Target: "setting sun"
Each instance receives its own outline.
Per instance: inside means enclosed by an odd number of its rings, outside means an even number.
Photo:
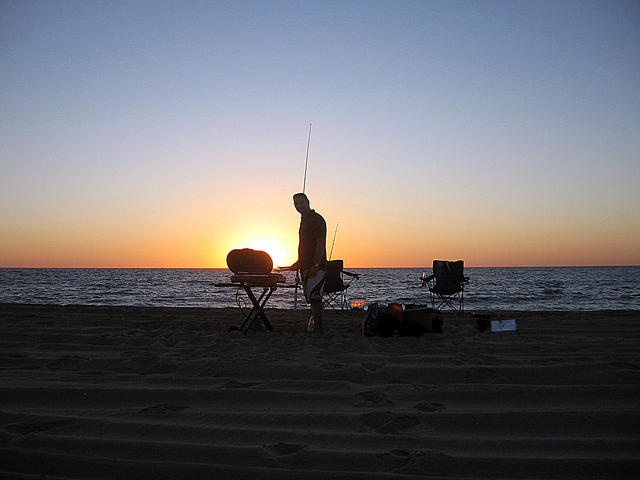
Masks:
[[[265,237],[256,237],[256,238],[249,239],[243,247],[266,251],[271,257],[273,261],[274,267],[279,266],[287,266],[291,264],[295,261],[296,257],[284,243],[273,238]]]
[[[292,238],[287,238],[277,232],[264,232],[257,234],[241,231],[232,237],[224,248],[224,256],[233,249],[250,248],[256,250],[261,250],[267,252],[273,260],[274,267],[281,266],[288,266],[295,262],[297,258],[297,236]]]
[[[216,227],[209,232],[209,249],[212,267],[227,267],[226,258],[230,251],[236,249],[250,248],[267,252],[272,259],[274,267],[291,265],[297,260],[298,230],[299,216],[294,212],[289,203],[283,203],[279,211],[276,207],[268,218],[258,213],[251,212],[242,217],[231,214],[229,218],[224,218],[219,221]],[[222,230],[225,234],[221,235]]]

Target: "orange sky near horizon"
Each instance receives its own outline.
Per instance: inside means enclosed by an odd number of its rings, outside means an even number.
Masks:
[[[229,239],[219,239],[205,234],[188,238],[167,237],[163,240],[142,237],[130,238],[126,241],[116,238],[108,243],[83,244],[83,237],[78,237],[73,241],[50,237],[46,240],[26,239],[18,245],[11,245],[4,241],[0,268],[29,268],[34,267],[73,268],[77,267],[114,268],[225,268],[226,255],[233,248],[253,248],[267,251],[273,257],[275,267],[292,264],[297,255],[297,238],[285,239],[280,232],[273,234],[256,232],[245,237],[239,235],[236,243],[232,245]],[[408,241],[391,233],[369,232],[375,239],[366,249],[361,246],[362,240],[338,238],[332,257],[344,259],[345,266],[353,268],[380,267],[408,267],[425,268],[430,266],[433,259],[465,260],[466,266],[542,266],[605,265],[640,265],[640,259],[631,244],[617,243],[612,239],[605,244],[593,241],[545,246],[542,236],[536,239],[526,235],[515,235],[510,239],[502,238],[500,244],[494,244],[490,235],[466,231],[476,240],[441,243],[431,242],[428,247],[418,240],[428,234],[428,229],[415,230],[417,237]],[[331,249],[331,233],[326,248]]]
[[[544,217],[515,220],[510,217],[501,219],[498,211],[492,220],[482,217],[474,221],[472,208],[451,218],[446,215],[424,211],[423,221],[412,220],[416,210],[385,207],[383,202],[369,202],[376,215],[362,211],[363,202],[357,197],[338,198],[327,193],[311,203],[327,220],[327,253],[331,251],[336,222],[339,222],[332,258],[343,258],[347,267],[429,267],[434,259],[464,259],[467,266],[623,265],[640,265],[639,227],[630,222],[628,230],[611,234],[604,223],[550,221]],[[293,208],[288,192],[279,191],[267,206],[252,201],[232,202],[225,208],[179,209],[155,217],[147,212],[119,219],[115,211],[111,217],[77,220],[75,216],[55,221],[34,220],[18,229],[5,224],[0,227],[0,267],[107,267],[224,268],[227,253],[234,248],[255,248],[269,252],[276,266],[288,265],[296,261],[299,215]]]

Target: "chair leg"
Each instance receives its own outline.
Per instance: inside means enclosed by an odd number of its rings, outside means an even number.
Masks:
[[[447,296],[434,294],[432,292],[431,297],[432,308],[439,311],[447,307],[453,311],[462,312],[464,311],[463,300],[463,296],[459,294]]]
[[[327,294],[323,299],[323,304],[325,308],[330,308],[334,310],[336,310],[339,306],[339,299],[336,294]]]
[[[323,297],[323,303],[326,308],[330,308],[334,310],[342,310],[340,311],[348,310],[348,304],[346,290],[347,289],[329,294],[325,294]]]

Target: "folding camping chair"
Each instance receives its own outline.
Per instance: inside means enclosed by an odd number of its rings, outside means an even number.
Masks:
[[[464,289],[469,281],[469,277],[463,276],[464,262],[461,260],[453,262],[451,261],[433,260],[433,275],[426,276],[424,272],[421,278],[422,286],[427,286],[429,290],[432,307],[437,310],[447,307],[460,312],[464,311]]]
[[[325,308],[331,308],[335,310],[344,310],[349,308],[347,294],[347,290],[354,279],[359,279],[359,274],[348,272],[343,270],[343,260],[331,260],[327,262],[327,270],[325,278],[325,283],[323,291],[323,304]],[[349,277],[348,279],[344,277]]]

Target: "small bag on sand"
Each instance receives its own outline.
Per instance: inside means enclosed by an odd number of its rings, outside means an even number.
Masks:
[[[431,308],[407,306],[404,312],[401,327],[400,334],[403,335],[403,328],[406,335],[418,336],[424,333],[443,333],[443,323],[440,312]]]

